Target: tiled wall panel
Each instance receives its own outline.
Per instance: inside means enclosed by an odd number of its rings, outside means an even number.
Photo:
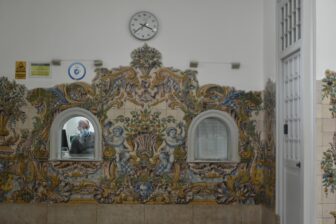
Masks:
[[[323,172],[321,168],[321,162],[323,159],[323,154],[330,146],[333,141],[334,132],[336,131],[336,119],[332,117],[331,109],[330,97],[326,97],[322,99],[323,90],[323,85],[322,81],[317,81],[316,85],[316,145],[315,150],[316,148],[316,161],[315,165],[316,175],[316,200],[317,204],[316,209],[317,224],[334,224],[335,222],[334,217],[329,213],[332,211],[336,211],[336,194],[329,191],[326,193],[325,189],[322,184],[323,178]]]

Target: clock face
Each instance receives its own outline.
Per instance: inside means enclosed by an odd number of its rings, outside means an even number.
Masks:
[[[131,18],[129,25],[130,31],[132,35],[136,38],[140,40],[148,40],[152,38],[157,34],[158,30],[158,21],[157,19],[152,13],[144,11],[142,11],[134,14]]]

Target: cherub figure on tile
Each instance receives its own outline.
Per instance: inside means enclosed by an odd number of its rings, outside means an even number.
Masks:
[[[106,132],[105,139],[105,143],[110,146],[111,146],[115,149],[116,153],[115,159],[117,167],[117,170],[122,174],[128,174],[133,173],[133,169],[129,163],[129,160],[131,156],[130,151],[131,153],[132,149],[127,142],[124,136],[123,137],[124,130],[121,126],[117,126],[112,128],[112,132],[111,129],[112,123],[108,123],[105,127],[105,134]]]
[[[159,164],[156,170],[156,174],[161,175],[159,174],[170,172],[171,169],[175,159],[174,156],[174,152],[177,147],[182,145],[185,141],[185,133],[184,126],[183,122],[181,122],[177,125],[177,129],[176,127],[170,127],[166,129],[166,138],[157,150],[157,154],[159,154],[160,163]]]

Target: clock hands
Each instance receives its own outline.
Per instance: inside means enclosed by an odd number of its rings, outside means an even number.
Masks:
[[[138,27],[135,31],[134,29],[134,33],[138,32],[138,31],[143,29],[143,27],[149,28],[149,29],[154,30],[149,27],[148,27],[147,20],[148,22],[148,17],[147,17],[144,22],[143,25],[141,22],[140,25],[142,26]]]
[[[150,27],[149,27],[147,23],[141,24],[140,22],[141,27],[145,27],[153,31],[154,33],[154,29]]]
[[[153,28],[149,27],[147,23],[142,23],[144,24],[140,23],[141,26],[135,30],[134,29],[134,33],[138,32],[138,31],[143,29],[145,26],[148,30],[149,28],[152,32],[156,32],[155,31]]]
[[[134,33],[138,32],[140,29],[144,29],[142,28],[147,24],[140,24],[141,26],[135,30],[134,29]]]

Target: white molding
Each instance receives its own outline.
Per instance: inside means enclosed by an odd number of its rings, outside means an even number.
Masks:
[[[199,115],[194,118],[189,127],[188,134],[188,142],[187,140],[188,147],[188,151],[187,162],[228,162],[230,163],[235,162],[239,162],[240,160],[238,146],[239,137],[239,133],[237,125],[234,119],[227,113],[222,111],[216,110],[209,110],[199,114]],[[201,121],[207,118],[216,118],[222,121],[226,126],[228,130],[228,160],[196,160],[195,156],[196,142],[196,132],[197,128]]]
[[[282,115],[283,117],[282,111],[278,109],[283,105],[279,102],[283,102],[282,98],[280,93],[282,80],[280,79],[281,75],[281,70],[280,55],[281,50],[280,29],[280,25],[279,21],[280,21],[279,5],[281,2],[281,0],[277,0],[276,9],[276,38],[276,48],[277,60],[276,64],[277,68],[277,74],[275,78],[276,86],[276,204],[275,208],[276,214],[280,215],[280,223],[283,219],[282,215],[283,213],[282,209],[283,207],[283,168],[283,160],[282,141]]]
[[[74,107],[76,108],[71,108],[61,112],[55,117],[50,130],[50,134],[49,139],[50,139],[49,152],[50,156],[49,157],[50,160],[55,161],[63,160],[68,161],[102,161],[102,131],[98,120],[95,115],[94,115],[89,111],[78,107]],[[61,132],[65,123],[70,119],[77,116],[81,116],[87,118],[92,124],[95,132],[95,136],[94,157],[93,159],[61,159]]]
[[[280,30],[281,29],[280,24],[281,18],[280,9],[283,5],[286,0],[279,0],[276,7],[277,19],[276,23],[277,29],[277,64],[276,87],[276,152],[276,164],[277,168],[276,173],[276,212],[280,217],[280,223],[285,224],[285,218],[286,212],[285,205],[286,207],[285,200],[286,197],[285,192],[285,174],[284,170],[286,165],[287,165],[284,160],[285,157],[284,152],[284,138],[283,131],[284,123],[283,119],[284,115],[283,107],[284,97],[283,77],[282,60],[294,53],[299,51],[302,56],[302,41],[305,37],[301,35],[302,39],[297,41],[294,45],[290,46],[284,50],[283,50],[281,45]],[[299,205],[296,212],[301,212],[301,222],[296,224],[303,224],[302,220],[303,212],[302,208],[303,204],[303,194],[301,194]],[[300,187],[304,188],[302,179],[300,182]],[[301,145],[300,152],[302,154],[303,148]],[[300,175],[301,179],[304,175]],[[304,157],[302,155],[298,157]],[[301,86],[303,86],[302,83],[301,81]],[[302,116],[303,108],[301,114]],[[301,129],[303,130],[303,126]]]
[[[303,209],[303,224],[313,224],[316,220],[316,204],[315,195],[316,195],[315,168],[315,113],[316,98],[315,96],[316,92],[315,87],[316,77],[315,73],[316,69],[316,52],[315,47],[316,35],[315,31],[316,21],[316,0],[303,0],[302,19],[304,21],[303,28],[303,48],[302,52],[303,60],[302,69],[304,90],[303,95],[303,109],[304,113],[302,118],[304,123],[303,136],[304,141],[303,162],[303,192],[304,196]]]
[[[307,224],[313,224],[316,220],[316,209],[317,207],[315,197],[316,184],[315,171],[315,126],[315,108],[316,100],[314,96],[316,95],[315,85],[316,75],[315,77],[316,59],[316,45],[315,47],[316,35],[315,29],[316,25],[316,0],[302,0],[302,19],[303,23],[302,32],[301,52],[302,58],[302,83],[304,87],[302,93],[302,101],[303,111],[302,115],[303,129],[303,139],[302,172],[302,185],[303,199],[302,206],[303,218],[302,223]],[[280,89],[281,81],[279,79],[281,72],[281,64],[279,58],[282,58],[283,55],[280,49],[279,30],[279,23],[280,17],[278,8],[279,0],[277,2],[276,16],[277,20],[276,24],[277,28],[277,52],[278,58],[277,62],[276,91],[276,96],[277,100],[276,104],[277,110],[276,129],[277,133],[276,146],[277,147],[276,154],[276,213],[280,215],[281,223],[283,224],[283,200],[284,194],[283,189],[284,185],[283,176],[283,167],[282,136],[282,123],[281,119],[282,115],[280,108],[282,107]]]

